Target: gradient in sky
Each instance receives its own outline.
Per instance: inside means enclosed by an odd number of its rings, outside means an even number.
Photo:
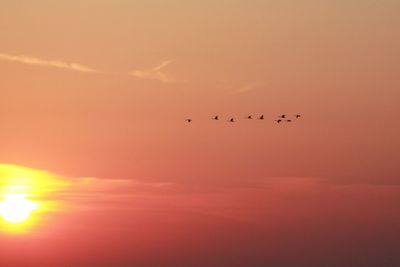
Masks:
[[[26,199],[38,205],[26,222],[16,227],[2,220],[0,227],[0,266],[13,267],[83,266],[88,267],[131,266],[198,266],[351,267],[400,266],[400,170],[398,163],[400,156],[400,81],[399,74],[400,52],[400,2],[393,0],[301,1],[255,0],[206,1],[151,0],[15,1],[3,0],[0,5],[0,192],[4,201],[10,193],[27,194]],[[280,125],[273,122],[279,114],[303,114],[302,119]],[[265,115],[265,120],[244,120],[250,113],[254,116]],[[239,120],[233,124],[226,122],[231,116]],[[190,125],[184,121],[188,116],[194,120]],[[222,121],[210,120],[218,114]]]

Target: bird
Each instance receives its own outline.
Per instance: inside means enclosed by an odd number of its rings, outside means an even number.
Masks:
[[[232,118],[228,121],[230,122],[234,122],[234,118]]]
[[[274,121],[278,122],[276,123],[281,123],[282,121],[283,120],[279,119]]]
[[[291,121],[293,120],[290,119],[286,120],[286,122],[293,122]]]
[[[188,123],[192,122],[192,119],[186,119],[185,121],[189,122]]]
[[[216,116],[212,119],[215,120],[219,120],[219,118],[220,117]]]
[[[262,115],[258,118],[261,120],[264,120],[264,115]]]
[[[246,118],[248,119],[252,119],[252,116],[250,115]]]
[[[296,118],[300,118],[302,116],[300,114],[296,114],[295,116]]]
[[[286,115],[284,114],[280,116],[278,117],[280,118],[286,118]]]

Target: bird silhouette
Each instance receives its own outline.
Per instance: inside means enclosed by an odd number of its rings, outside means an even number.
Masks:
[[[248,119],[252,119],[252,116],[250,115],[246,118]]]
[[[188,123],[192,122],[192,119],[186,119],[185,121],[189,122]]]
[[[262,115],[258,118],[261,120],[264,120],[264,115]]]
[[[286,122],[293,122],[291,121],[293,120],[290,119],[286,120]]]
[[[278,122],[276,123],[281,123],[282,121],[283,120],[279,119],[274,121]]]
[[[296,114],[295,116],[296,118],[300,118],[302,116],[300,114]]]
[[[235,122],[234,118],[232,118],[228,121],[231,122]]]
[[[216,116],[212,119],[215,120],[219,120],[219,118],[220,117]]]
[[[284,114],[280,116],[278,117],[280,118],[286,118],[286,115]]]

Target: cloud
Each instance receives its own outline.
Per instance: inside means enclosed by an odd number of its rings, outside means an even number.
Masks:
[[[167,60],[162,62],[157,66],[151,69],[147,69],[139,70],[140,69],[134,70],[129,73],[130,75],[140,79],[153,80],[157,80],[164,83],[173,83],[180,82],[172,77],[172,76],[165,72],[163,70],[173,62],[172,60]]]
[[[223,90],[228,93],[233,94],[240,94],[245,93],[262,88],[266,85],[264,82],[250,82],[239,84],[234,83],[226,80],[222,80],[218,81],[215,87],[220,90]]]
[[[265,84],[261,82],[250,82],[252,83],[248,83],[237,89],[233,91],[232,90],[232,94],[239,94],[244,93],[258,89],[264,86]]]
[[[167,182],[142,182],[131,179],[112,179],[89,177],[68,177],[44,170],[40,170],[18,165],[4,164],[0,164],[0,201],[2,196],[18,194],[27,195],[37,199],[47,199],[56,202],[61,201],[78,204],[82,204],[81,200],[89,200],[107,198],[105,199],[129,196],[133,196],[139,192],[144,193],[162,192],[173,188],[176,184]]]
[[[100,72],[100,71],[90,67],[77,63],[68,63],[56,60],[48,60],[22,55],[16,55],[4,54],[0,53],[0,60],[15,62],[16,62],[29,65],[44,66],[52,67],[62,69],[66,69],[74,71],[82,72],[87,73],[96,73]]]
[[[14,165],[8,164],[0,164],[0,195],[16,194],[41,195],[46,195],[53,192],[62,190],[71,186],[74,183],[68,179],[43,170],[37,170],[21,166]]]

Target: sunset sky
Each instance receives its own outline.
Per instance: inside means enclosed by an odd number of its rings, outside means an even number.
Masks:
[[[400,21],[398,0],[229,0],[78,0],[2,0],[0,4],[0,202],[0,267],[118,267],[127,266],[150,267],[400,267]],[[294,121],[277,124],[274,120],[284,113]],[[27,213],[13,214],[15,203],[21,203]],[[20,223],[9,222],[13,215],[27,216]],[[221,120],[211,120],[218,114]],[[244,119],[251,114],[254,120]],[[263,114],[264,120],[255,119]]]

